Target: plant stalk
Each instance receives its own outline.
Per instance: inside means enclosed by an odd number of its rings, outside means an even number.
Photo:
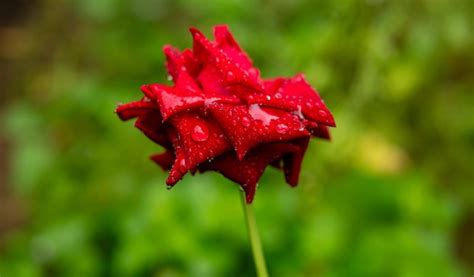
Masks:
[[[241,194],[242,204],[244,212],[244,215],[246,223],[253,256],[257,274],[257,276],[262,277],[268,277],[268,274],[265,259],[261,242],[258,230],[254,213],[251,205],[246,203],[245,194],[242,190]]]

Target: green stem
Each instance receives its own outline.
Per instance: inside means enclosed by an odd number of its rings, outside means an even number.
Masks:
[[[257,226],[255,217],[251,205],[246,203],[245,194],[242,190],[241,194],[242,204],[244,212],[249,238],[251,245],[253,256],[257,274],[257,276],[262,277],[268,277],[268,274],[262,246]]]

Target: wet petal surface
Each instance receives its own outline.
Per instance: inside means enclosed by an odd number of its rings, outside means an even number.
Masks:
[[[300,74],[292,78],[284,80],[280,78],[275,80],[275,79],[265,82],[265,94],[257,93],[248,96],[247,100],[249,104],[258,104],[271,107],[288,110],[288,111],[299,112],[307,119],[329,126],[335,126],[335,122],[332,115],[317,92],[305,81],[304,77]]]
[[[241,161],[235,154],[231,152],[217,158],[212,162],[201,165],[200,170],[203,171],[213,170],[218,172],[237,183],[240,184],[241,188],[245,191],[247,203],[252,203],[255,194],[257,183],[269,163],[279,158],[283,155],[297,151],[297,149],[294,145],[285,143],[277,143],[273,144],[265,144],[251,152]]]
[[[309,135],[304,126],[298,118],[292,114],[269,108],[263,108],[258,105],[244,106],[246,105],[235,105],[219,104],[215,103],[209,107],[210,112],[222,128],[234,147],[238,158],[242,159],[249,150],[260,144],[270,142],[287,141],[296,138]]]

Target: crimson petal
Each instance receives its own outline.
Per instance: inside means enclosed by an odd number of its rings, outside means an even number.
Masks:
[[[214,27],[214,32],[215,42],[218,48],[223,50],[236,64],[255,78],[258,78],[260,74],[259,70],[253,67],[252,61],[247,54],[240,47],[236,41],[226,25],[219,25]]]
[[[170,122],[175,128],[179,136],[180,145],[184,150],[186,154],[186,169],[191,170],[204,161],[211,159],[231,149],[231,147],[220,127],[215,123],[207,118],[197,114],[187,113],[181,113],[171,118]]]
[[[115,111],[118,115],[121,120],[125,121],[139,116],[144,115],[152,111],[157,109],[157,105],[154,103],[149,101],[139,100],[141,101],[137,101],[125,104],[122,104],[117,107]]]
[[[332,139],[331,138],[328,126],[322,124],[318,124],[317,126],[310,129],[310,131],[313,136],[328,140]]]
[[[308,146],[310,137],[298,139],[293,142],[296,147],[296,151],[290,153],[283,156],[283,170],[285,174],[285,178],[288,184],[294,187],[298,184],[299,176],[302,162],[305,153]]]
[[[263,143],[283,141],[291,140],[296,138],[310,135],[297,116],[284,111],[267,108],[262,108],[256,104],[249,107],[241,105],[214,104],[209,106],[209,110],[215,119],[220,125],[233,145],[239,159],[242,160],[246,153],[257,145]]]
[[[188,172],[188,169],[186,161],[186,153],[182,145],[183,145],[178,133],[174,128],[170,128],[168,133],[169,140],[173,143],[174,153],[175,159],[170,171],[167,179],[166,184],[170,187],[174,186],[178,181],[182,179],[184,175]]]
[[[170,170],[175,160],[175,156],[173,152],[169,150],[165,151],[165,152],[158,154],[153,155],[149,158],[152,160],[156,163],[164,170]]]
[[[171,143],[166,135],[166,128],[162,121],[162,117],[158,111],[154,110],[154,111],[150,112],[145,115],[140,116],[135,123],[135,127],[139,129],[150,139],[160,145],[166,148],[171,148]]]
[[[234,96],[228,95],[217,95],[204,94],[196,83],[187,72],[181,72],[179,75],[174,87],[169,87],[164,85],[156,84],[149,85],[144,91],[151,93],[154,98],[158,102],[163,119],[165,121],[173,115],[180,112],[187,111],[200,107],[203,107],[206,102],[212,101],[228,103],[234,103],[239,102],[239,99]]]
[[[297,112],[301,111],[304,116],[309,119],[326,125],[334,127],[335,123],[334,118],[318,94],[305,80],[303,74],[299,74],[294,77],[283,81],[279,79],[269,81],[270,83],[263,86],[267,89],[264,94],[256,93],[248,96],[247,100],[249,104],[257,104]],[[278,84],[282,85],[275,91],[275,88]]]
[[[294,145],[286,143],[276,143],[263,145],[248,154],[243,160],[239,160],[235,154],[231,152],[220,156],[211,162],[200,165],[200,171],[202,172],[210,170],[216,171],[240,185],[245,192],[246,196],[246,202],[250,204],[253,200],[255,194],[257,183],[269,163],[279,158],[284,154],[298,151]]]
[[[198,62],[190,49],[186,49],[182,52],[171,46],[167,45],[162,48],[167,60],[166,63],[166,68],[173,81],[174,80],[177,80],[179,73],[184,72],[188,72],[191,76],[196,77],[198,71],[200,66]]]
[[[215,65],[221,75],[219,79],[223,80],[225,84],[229,85],[236,84],[242,85],[258,91],[264,90],[254,74],[253,75],[246,71],[234,60],[225,53],[224,50],[218,48],[215,44],[210,41],[198,30],[192,27],[190,30],[193,36],[194,42],[193,46],[194,52],[200,60],[206,61]]]

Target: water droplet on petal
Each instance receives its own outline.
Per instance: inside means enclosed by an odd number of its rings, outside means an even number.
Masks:
[[[206,125],[202,124],[197,124],[194,128],[191,135],[192,139],[197,142],[202,142],[207,140],[209,136],[209,131]]]
[[[282,97],[281,93],[276,92],[278,93],[275,94],[275,98],[277,99],[281,99]]]
[[[305,118],[302,112],[302,109],[300,105],[299,106],[298,104],[297,109],[296,111],[293,111],[293,114],[297,116],[299,116],[297,117],[301,120],[304,120]]]
[[[232,71],[228,71],[227,74],[227,79],[231,81],[232,80],[234,79],[234,75]]]
[[[172,81],[173,79],[174,78],[170,75],[168,75],[167,78],[168,81]]]
[[[244,116],[241,121],[242,125],[245,127],[249,127],[250,125],[250,120],[249,118]]]
[[[249,106],[249,113],[254,120],[258,120],[262,121],[265,126],[268,126],[272,120],[274,120],[278,119],[278,117],[270,114],[265,111],[257,104],[253,104]]]
[[[318,112],[321,117],[326,117],[327,116],[327,112],[323,110],[319,110]]]
[[[288,126],[282,123],[280,125],[279,123],[276,127],[276,131],[280,134],[285,134],[288,130]]]
[[[181,172],[186,172],[187,170],[186,160],[185,159],[181,159],[179,162],[179,168]]]
[[[267,95],[266,98],[267,100],[271,100],[271,96],[269,95]]]
[[[306,102],[305,104],[307,108],[313,108],[313,104],[310,102]]]

